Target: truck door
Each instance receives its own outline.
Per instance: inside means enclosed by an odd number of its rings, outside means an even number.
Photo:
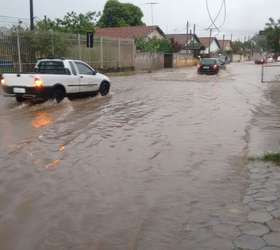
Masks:
[[[75,63],[78,70],[80,79],[79,78],[80,86],[80,92],[88,93],[97,91],[99,86],[99,81],[96,76],[96,72],[90,67],[86,64],[81,62],[76,61]]]

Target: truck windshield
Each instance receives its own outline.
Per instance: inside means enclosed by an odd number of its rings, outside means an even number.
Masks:
[[[64,65],[62,61],[41,61],[34,70],[36,73],[47,74],[69,74],[69,70],[65,69]]]

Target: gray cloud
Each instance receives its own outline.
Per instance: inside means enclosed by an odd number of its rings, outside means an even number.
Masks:
[[[232,32],[235,38],[252,35],[264,26],[269,17],[280,18],[279,10],[280,8],[280,0],[227,0],[227,20],[221,32],[229,36]],[[208,33],[203,29],[208,26],[210,22],[206,10],[204,0],[156,0],[159,4],[154,7],[155,24],[157,24],[166,32],[184,33],[187,20],[198,25],[198,33],[205,36]],[[54,18],[64,15],[67,11],[86,12],[92,10],[98,11],[102,10],[106,1],[102,0],[34,0],[35,14],[38,18],[43,18],[44,15]],[[23,17],[28,18],[29,14],[29,0],[14,0],[6,1],[2,0],[0,3],[0,15]],[[150,0],[128,0],[130,1],[121,0],[121,2],[130,2],[139,6],[144,11],[144,20],[147,24],[151,24],[151,13],[150,8],[146,3]],[[215,15],[222,0],[208,0],[211,6],[211,12]],[[4,21],[7,22],[7,19],[0,18],[0,26]],[[223,15],[217,23],[221,23]]]

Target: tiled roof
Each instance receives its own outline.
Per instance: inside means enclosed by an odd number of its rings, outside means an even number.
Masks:
[[[189,35],[183,34],[168,34],[167,36],[166,34],[167,38],[172,39],[180,45],[183,46],[185,46],[187,41],[190,41],[192,37],[192,35],[188,34]]]
[[[199,37],[199,39],[202,45],[206,48],[208,48],[210,43],[209,37]],[[211,44],[215,39],[216,41],[220,47],[219,41],[214,37],[211,37]]]
[[[157,31],[163,36],[165,36],[162,30],[157,26],[131,26],[129,27],[122,27],[102,28],[97,28],[96,31],[95,35],[101,37],[123,38],[125,39],[129,38],[133,39],[138,38],[142,38],[147,36],[152,33],[152,32]]]

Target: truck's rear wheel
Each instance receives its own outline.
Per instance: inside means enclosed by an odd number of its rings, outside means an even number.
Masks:
[[[21,96],[16,96],[16,101],[19,103],[21,103],[25,101],[25,98]]]
[[[105,96],[109,93],[110,89],[110,83],[106,81],[105,81],[103,82],[102,82],[100,86],[99,91],[101,95],[101,96]]]
[[[65,89],[64,91],[63,87],[55,87],[55,88],[53,92],[53,99],[55,99],[57,103],[60,103],[65,97]]]

